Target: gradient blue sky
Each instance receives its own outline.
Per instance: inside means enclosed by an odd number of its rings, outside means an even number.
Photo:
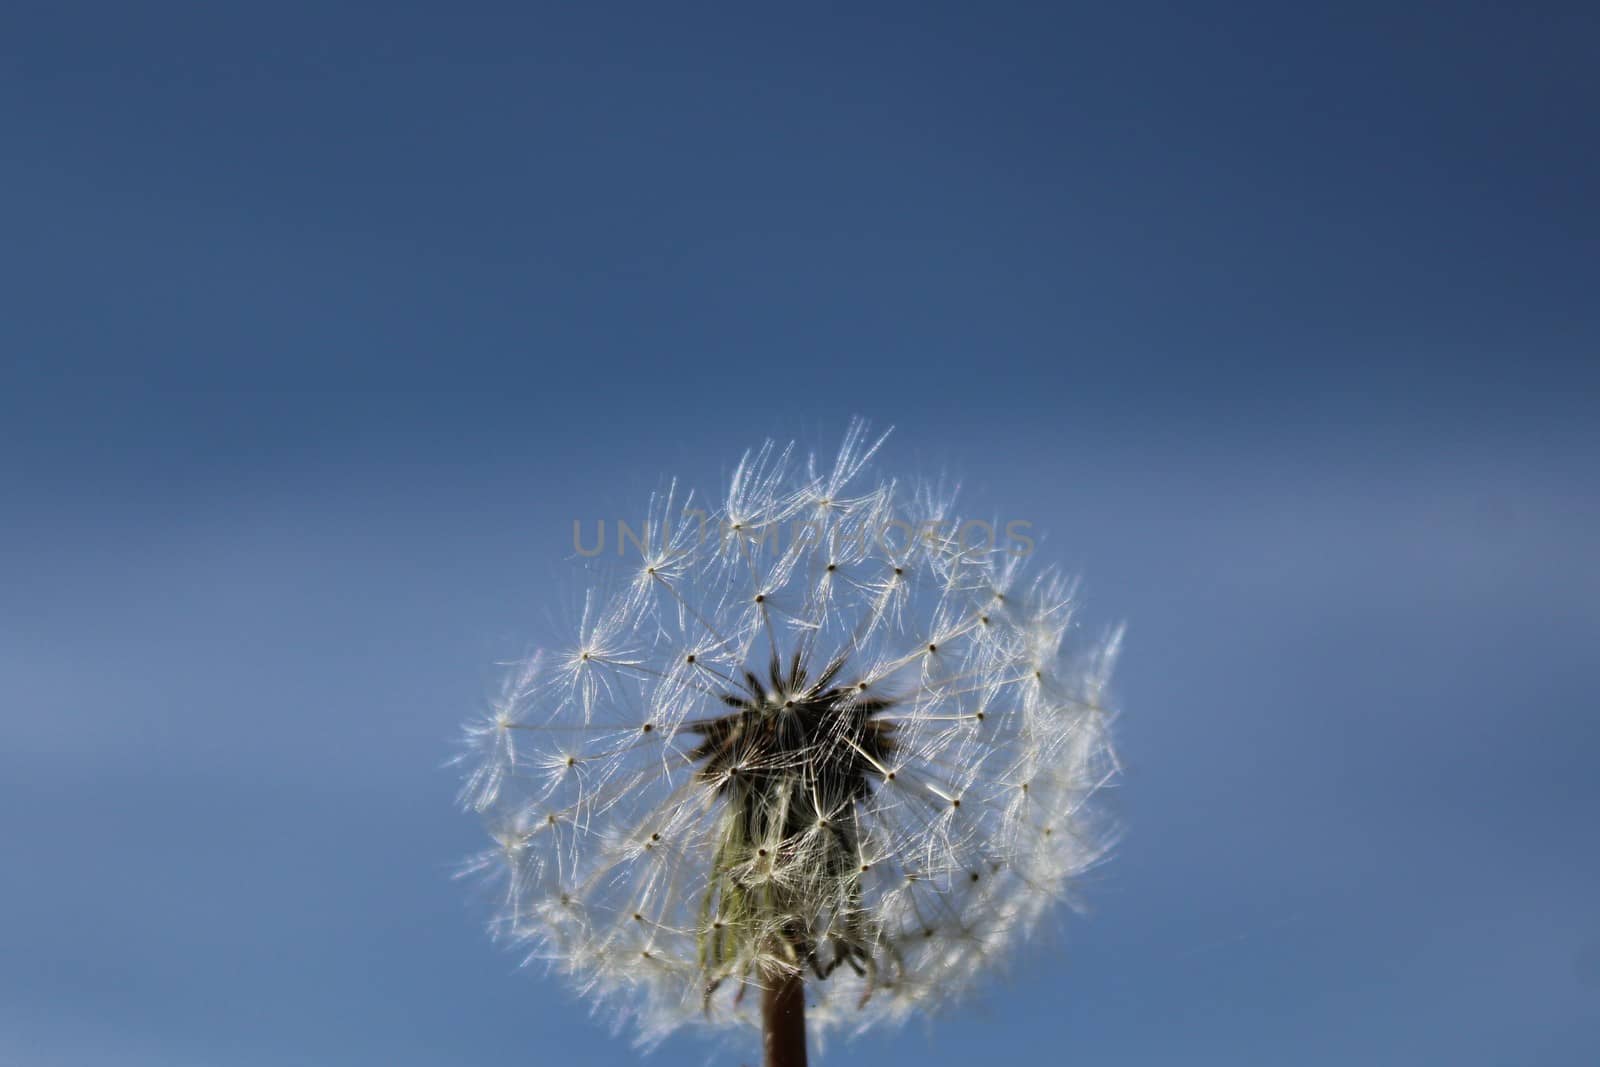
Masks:
[[[479,843],[440,764],[505,659],[544,639],[584,577],[569,547],[572,518],[629,517],[663,473],[713,487],[744,447],[771,433],[831,448],[852,412],[898,427],[885,461],[898,472],[956,474],[979,509],[1024,517],[1051,533],[1040,551],[1084,572],[1092,621],[1131,623],[1122,674],[1125,847],[1084,891],[1091,908],[971,1009],[896,1037],[830,1048],[828,1063],[1590,1064],[1600,1057],[1600,793],[1594,671],[1600,630],[1597,246],[1600,242],[1600,25],[1592,5],[1384,4],[863,5],[829,12],[727,5],[15,3],[0,18],[0,915],[0,1064],[79,1065],[618,1063],[630,1057],[562,988],[489,946],[451,866]],[[705,1063],[708,1046],[683,1038],[654,1054],[662,1065]]]

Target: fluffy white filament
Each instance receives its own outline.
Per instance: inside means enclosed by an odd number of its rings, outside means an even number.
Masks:
[[[719,505],[698,510],[672,488],[653,499],[638,552],[611,587],[591,589],[570,643],[520,664],[486,714],[469,725],[464,803],[484,814],[493,846],[470,865],[496,881],[496,933],[525,944],[650,1042],[685,1024],[760,1025],[758,985],[783,972],[804,971],[812,1032],[888,1023],[956,999],[1017,942],[1107,848],[1110,835],[1088,801],[1116,772],[1102,697],[1120,635],[1089,640],[1075,624],[1073,586],[1052,572],[1025,578],[1030,558],[965,528],[947,497],[866,477],[877,446],[856,422],[831,467],[769,444],[743,457]],[[835,725],[800,749],[782,751],[732,736],[715,762],[704,755],[709,721],[735,713],[730,694],[745,698],[749,721],[776,725],[808,698],[793,668],[798,663],[812,683],[831,666],[829,722],[873,720],[868,733]],[[846,795],[827,761],[853,761],[868,789]]]

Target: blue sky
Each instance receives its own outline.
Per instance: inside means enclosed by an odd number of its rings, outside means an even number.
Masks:
[[[884,462],[905,475],[952,473],[979,511],[1025,515],[1049,535],[1040,551],[1084,573],[1091,621],[1130,623],[1121,680],[1125,847],[1083,890],[1088,907],[970,1009],[898,1036],[830,1047],[825,1061],[956,1064],[1050,1055],[1082,1062],[1579,1064],[1600,1053],[1600,873],[1592,670],[1600,599],[1595,264],[1600,232],[1595,14],[1578,6],[1335,7],[902,5],[806,13],[723,6],[20,4],[0,16],[0,292],[0,840],[0,1064],[621,1063],[630,1055],[560,987],[491,947],[451,866],[479,842],[440,764],[503,660],[545,640],[585,575],[571,556],[571,519],[631,515],[663,474],[714,487],[744,448],[771,434],[831,448],[852,413],[897,426]],[[704,1063],[709,1047],[685,1038],[654,1054],[660,1064]]]

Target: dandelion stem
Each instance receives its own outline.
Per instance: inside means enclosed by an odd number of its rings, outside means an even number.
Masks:
[[[765,1067],[807,1067],[804,988],[803,978],[796,972],[772,975],[762,993],[763,1042]]]

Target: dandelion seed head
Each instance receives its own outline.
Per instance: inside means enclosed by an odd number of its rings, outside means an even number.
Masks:
[[[747,993],[784,975],[805,974],[812,1030],[860,1031],[958,1000],[1007,956],[1107,850],[1111,835],[1092,798],[1116,773],[1105,695],[1121,632],[1096,640],[1076,624],[1076,586],[1003,545],[964,543],[953,490],[872,479],[870,464],[883,442],[856,420],[832,462],[769,443],[744,454],[717,506],[702,510],[674,483],[651,499],[637,556],[615,582],[591,587],[567,640],[517,666],[485,713],[465,727],[463,804],[483,814],[493,845],[463,868],[495,885],[495,934],[515,940],[649,1042],[685,1025],[759,1026],[759,997]]]

